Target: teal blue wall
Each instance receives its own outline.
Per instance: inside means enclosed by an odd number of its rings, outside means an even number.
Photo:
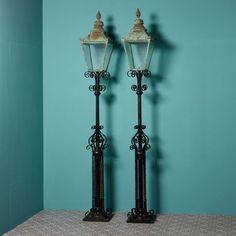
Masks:
[[[0,235],[14,226],[20,223],[43,208],[43,137],[42,133],[43,129],[42,117],[42,4],[40,0],[0,0]]]
[[[149,89],[143,96],[143,121],[147,126],[146,133],[150,136],[152,148],[147,154],[148,190],[148,206],[162,212],[181,213],[222,214],[236,214],[236,190],[235,186],[236,176],[236,57],[236,2],[232,0],[219,1],[211,0],[181,0],[177,1],[167,0],[138,0],[134,1],[82,0],[45,0],[43,9],[44,99],[44,200],[46,208],[78,209],[87,210],[91,207],[91,152],[86,150],[87,140],[92,133],[90,128],[94,123],[94,95],[88,90],[88,86],[93,84],[93,80],[84,78],[83,74],[86,70],[79,39],[89,33],[94,21],[96,11],[100,9],[105,25],[119,38],[127,34],[134,21],[136,7],[140,7],[145,24],[158,38],[158,49],[154,54],[151,66],[152,78],[144,81],[149,85]],[[116,48],[109,69],[112,76],[108,83],[108,90],[101,97],[101,122],[105,126],[104,133],[108,135],[111,144],[105,156],[106,162],[107,193],[109,197],[108,204],[118,211],[127,211],[134,206],[134,153],[129,150],[130,139],[134,133],[133,127],[136,123],[136,95],[129,88],[135,82],[126,76],[127,62],[124,52]]]

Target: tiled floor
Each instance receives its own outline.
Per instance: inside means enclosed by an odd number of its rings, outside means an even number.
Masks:
[[[106,223],[83,222],[82,219],[85,213],[76,211],[54,210],[44,210],[39,213],[3,236],[45,236],[56,235],[65,236],[69,235],[84,236],[92,236],[94,235],[99,236],[103,235],[114,236],[122,235],[127,236],[133,235],[138,236],[160,236],[158,235],[165,236],[236,236],[236,216],[216,216],[194,215],[158,215],[157,220],[154,224],[126,224],[126,214],[122,213],[116,213],[112,220],[110,222]]]

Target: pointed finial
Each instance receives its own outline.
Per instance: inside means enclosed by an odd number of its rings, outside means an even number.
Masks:
[[[136,13],[136,17],[139,18],[140,18],[141,14],[140,10],[138,9],[140,8],[137,8]]]
[[[97,11],[96,14],[96,18],[94,22],[93,27],[89,34],[85,37],[81,39],[81,43],[84,44],[104,43],[105,44],[110,43],[112,42],[110,38],[105,33],[103,25],[104,25],[102,20],[101,19],[101,15],[100,11]]]
[[[102,19],[101,18],[101,14],[100,11],[97,11],[96,18],[98,20]]]

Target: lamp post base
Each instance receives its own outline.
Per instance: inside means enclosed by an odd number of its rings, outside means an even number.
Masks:
[[[83,217],[83,221],[87,221],[100,222],[109,222],[113,216],[112,212],[110,210],[102,211],[98,211],[91,209],[90,211],[86,213],[84,219]]]
[[[134,210],[136,209],[132,209],[130,213],[128,213],[128,216],[127,223],[154,223],[156,220],[156,216],[152,210],[148,212],[138,212]]]

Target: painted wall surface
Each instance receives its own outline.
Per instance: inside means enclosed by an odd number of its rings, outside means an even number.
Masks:
[[[108,137],[110,145],[105,153],[106,189],[106,203],[116,211],[127,211],[134,206],[134,152],[129,150],[130,140],[135,131],[133,127],[137,121],[136,94],[129,88],[135,81],[125,75],[128,68],[120,38],[128,33],[134,22],[136,7],[141,9],[143,19],[147,27],[157,39],[157,49],[154,53],[151,65],[152,77],[143,81],[150,87],[143,97],[143,121],[147,126],[146,132],[150,137],[151,150],[147,152],[148,207],[162,212],[179,213],[223,214],[236,214],[236,190],[235,186],[236,176],[236,52],[236,2],[232,0],[219,1],[211,0],[182,0],[178,1],[164,0],[107,1],[83,0],[45,0],[43,8],[44,102],[44,196],[45,208],[58,208],[88,210],[91,206],[91,151],[86,150],[87,140],[92,133],[90,128],[94,123],[95,101],[93,93],[87,89],[94,81],[83,76],[86,69],[79,38],[88,34],[94,22],[96,11],[100,10],[105,24],[109,33],[117,42],[109,69],[112,78],[103,82],[107,87],[107,91],[101,95],[101,121],[104,126],[104,132]]]
[[[40,0],[0,0],[0,235],[26,219],[42,209],[43,205],[43,146],[42,97],[42,4]]]

